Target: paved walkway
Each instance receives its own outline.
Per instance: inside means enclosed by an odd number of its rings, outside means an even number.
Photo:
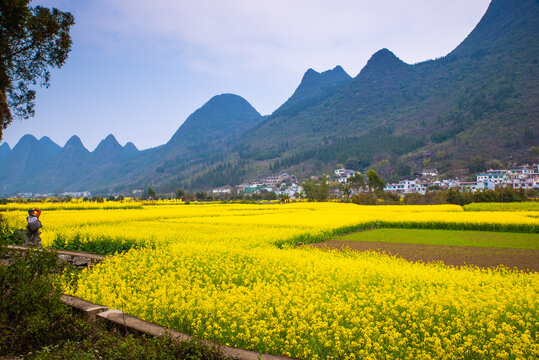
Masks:
[[[98,261],[102,261],[106,258],[106,257],[107,256],[90,253],[77,251],[66,250],[62,250],[46,248],[38,248],[40,249],[48,251],[53,251],[59,254],[66,255],[82,257]],[[31,247],[16,245],[8,245],[8,248],[12,249],[26,251],[24,250],[31,249],[36,249],[35,247]]]

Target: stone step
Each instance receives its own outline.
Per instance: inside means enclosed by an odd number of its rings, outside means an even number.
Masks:
[[[105,260],[106,256],[90,253],[77,251],[67,250],[61,250],[45,248],[39,248],[16,245],[8,245],[8,248],[15,250],[24,251],[31,249],[36,249],[44,251],[51,251],[57,253],[61,262],[68,263],[75,266],[80,267],[86,267],[92,264],[95,264]]]
[[[116,309],[110,309],[106,306],[95,304],[71,295],[62,295],[63,302],[76,310],[86,314],[89,319],[96,319],[100,321],[104,321],[109,324],[130,333],[139,334],[145,334],[157,337],[163,337],[168,335],[171,340],[176,341],[188,341],[192,339],[192,336],[140,319]],[[262,354],[252,351],[232,347],[209,341],[201,341],[208,345],[216,347],[226,355],[238,360],[293,360],[292,358],[267,354]]]

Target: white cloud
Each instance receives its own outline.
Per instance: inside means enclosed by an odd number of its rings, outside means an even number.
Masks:
[[[196,1],[152,0],[100,0],[95,2],[94,22],[111,33],[133,37],[140,41],[152,43],[156,47],[163,46],[176,52],[172,55],[194,69],[211,72],[279,69],[296,72],[312,67],[325,69],[341,63],[355,75],[372,53],[383,47],[388,47],[404,60],[413,63],[444,55],[454,48],[471,31],[486,9],[489,0],[458,0],[450,1],[416,0],[412,1],[390,0],[383,1],[359,0],[324,1],[320,0],[275,0],[271,1],[253,0],[200,0]]]

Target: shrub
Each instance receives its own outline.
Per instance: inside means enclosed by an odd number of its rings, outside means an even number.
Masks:
[[[25,236],[24,231],[22,230],[11,227],[6,221],[2,219],[0,214],[0,245],[5,244],[11,244],[20,245],[24,244]]]
[[[48,251],[28,250],[25,254],[5,248],[6,236],[0,239],[0,258],[9,259],[9,265],[0,265],[0,357],[25,354],[24,358],[35,360],[46,359],[50,360],[59,359],[166,359],[203,360],[224,360],[228,359],[218,349],[197,341],[181,342],[173,342],[167,338],[123,336],[116,331],[109,331],[103,325],[93,324],[74,314],[70,308],[63,304],[59,287],[54,279],[63,269],[58,263],[56,254]],[[64,282],[69,276],[64,274]]]
[[[356,204],[365,205],[375,205],[377,202],[376,196],[374,194],[366,192],[362,192],[351,197],[351,201]]]
[[[62,303],[60,290],[52,281],[52,274],[61,271],[57,263],[57,258],[56,254],[44,251],[30,250],[24,255],[10,253],[10,264],[6,266],[0,266],[0,326],[0,355],[17,354],[22,354],[65,339],[79,340],[87,333],[88,326],[79,320],[73,317],[69,309]]]
[[[174,342],[167,338],[137,337],[132,335],[122,336],[116,331],[108,332],[103,329],[80,342],[69,341],[57,347],[48,347],[26,357],[27,360],[37,360],[92,359],[125,360],[153,359],[166,360],[180,359],[185,360],[223,360],[228,359],[217,348],[209,346],[197,341],[181,342]]]
[[[417,193],[409,193],[404,196],[403,202],[408,205],[430,205],[445,204],[447,195],[446,192],[438,191],[427,191],[424,195]]]

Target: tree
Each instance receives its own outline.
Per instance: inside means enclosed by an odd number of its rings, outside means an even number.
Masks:
[[[150,187],[149,187],[147,191],[148,198],[151,200],[157,200],[157,196],[154,190]]]
[[[478,156],[472,156],[472,157],[469,164],[468,163],[468,168],[471,173],[475,173],[480,172],[485,170],[487,166],[485,161],[481,155],[476,155]]]
[[[181,188],[178,188],[175,193],[176,199],[182,199],[185,195],[185,190]]]
[[[280,194],[279,197],[280,202],[283,203],[288,202],[290,198],[287,194],[283,192],[283,193]]]
[[[351,184],[347,183],[341,184],[339,182],[338,188],[339,186],[339,191],[344,195],[344,199],[347,203],[349,201],[351,193]]]
[[[373,170],[369,170],[367,174],[369,188],[372,193],[373,191],[374,190],[381,190],[385,187],[385,183],[377,173]]]
[[[305,180],[301,185],[306,196],[309,200],[314,201],[326,201],[329,197],[330,191],[330,187],[328,183],[328,176],[324,175],[320,180],[314,179],[309,180]]]
[[[456,189],[449,189],[447,196],[447,202],[451,204],[461,205],[465,205],[472,202],[472,199],[471,192],[466,191],[462,191],[462,193],[458,188]]]
[[[366,185],[365,184],[365,180],[363,175],[358,172],[355,173],[355,174],[351,176],[347,179],[347,183],[351,184],[351,186],[356,190],[356,194],[360,192],[360,189],[364,189]]]
[[[4,131],[14,118],[28,118],[34,115],[35,90],[29,88],[38,85],[48,87],[50,80],[50,73],[49,68],[60,68],[65,62],[71,49],[72,41],[69,32],[71,27],[74,23],[74,17],[68,12],[63,12],[57,9],[50,9],[39,6],[33,7],[28,6],[31,0],[2,0],[0,4],[0,140]]]

